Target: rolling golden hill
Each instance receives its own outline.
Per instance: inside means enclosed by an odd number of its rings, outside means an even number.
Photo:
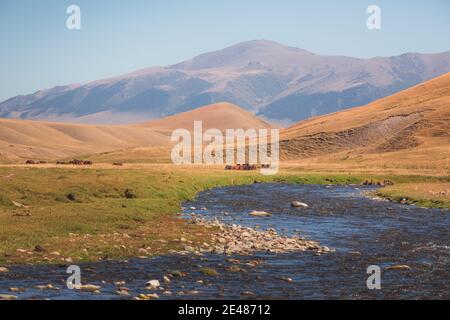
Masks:
[[[112,150],[143,146],[158,146],[167,144],[167,137],[149,128],[135,128],[124,126],[109,126],[69,124],[20,120],[0,119],[0,161],[7,162],[17,162],[25,159],[44,160],[58,159],[62,158]]]
[[[400,165],[423,166],[440,166],[450,168],[450,73],[396,94],[374,102],[364,106],[303,121],[283,131],[281,137],[281,156],[283,160],[301,162],[307,159],[319,159],[344,163],[388,163],[394,167],[396,162]]]
[[[273,127],[272,125],[268,123],[239,107],[230,103],[223,102],[201,107],[191,111],[180,113],[162,119],[146,122],[137,126],[142,127],[147,127],[163,133],[171,133],[174,129],[183,128],[193,131],[194,121],[203,121],[203,131],[211,128],[220,129],[223,133],[227,129],[235,129],[239,128],[247,130],[251,128],[256,129],[269,129]]]
[[[203,121],[203,130],[214,128],[224,130],[228,128],[271,128],[271,125],[240,108],[228,103],[218,103],[165,118],[140,124],[123,126],[113,125],[90,125],[22,120],[0,119],[0,163],[16,162],[22,162],[26,159],[39,160],[52,160],[78,156],[85,156],[95,154],[94,159],[99,160],[108,160],[112,157],[129,161],[135,156],[137,161],[156,158],[169,160],[170,150],[170,134],[174,129],[183,128],[192,130],[194,121]]]

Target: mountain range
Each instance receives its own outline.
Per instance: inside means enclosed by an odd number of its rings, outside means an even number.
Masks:
[[[32,94],[16,96],[0,103],[0,117],[69,122],[118,124],[142,122],[142,119],[157,119],[188,111],[206,105],[224,101],[235,104],[267,120],[285,124],[369,103],[450,71],[450,52],[431,54],[408,53],[398,56],[363,59],[341,56],[327,56],[315,54],[308,51],[265,40],[256,40],[237,44],[221,50],[200,55],[192,59],[166,67],[152,67],[117,77],[80,84],[61,86],[38,91]]]
[[[363,106],[301,121],[280,132],[280,155],[283,162],[306,163],[320,165],[328,163],[360,166],[368,162],[394,168],[401,164],[414,168],[450,168],[450,73]],[[0,119],[0,163],[23,163],[26,159],[43,160],[52,160],[70,157],[88,157],[96,163],[107,163],[113,161],[132,163],[163,162],[170,163],[171,133],[178,128],[192,129],[194,120],[203,120],[203,128],[233,129],[242,128],[269,129],[271,125],[243,109],[229,103],[217,103],[157,120],[142,122],[131,125],[91,125],[9,119]]]

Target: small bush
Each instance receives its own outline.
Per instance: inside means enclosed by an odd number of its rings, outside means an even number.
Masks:
[[[73,193],[68,193],[66,196],[68,200],[73,201],[77,201],[77,198],[75,194]]]
[[[134,190],[128,189],[126,189],[124,193],[125,198],[130,199],[136,198],[136,194],[132,191]]]

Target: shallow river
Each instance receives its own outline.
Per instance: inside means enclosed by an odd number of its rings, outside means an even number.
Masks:
[[[186,273],[185,277],[176,278],[169,284],[162,284],[165,290],[171,291],[172,295],[159,294],[161,299],[224,299],[254,298],[283,299],[356,299],[370,298],[385,299],[449,299],[450,251],[450,216],[448,210],[426,209],[370,199],[364,196],[362,192],[374,190],[370,187],[269,184],[256,184],[248,186],[228,187],[201,192],[195,201],[184,204],[186,216],[193,212],[209,218],[217,218],[225,222],[260,228],[275,228],[280,234],[304,236],[337,251],[319,256],[311,252],[301,252],[282,254],[259,253],[249,257],[230,257],[240,260],[241,272],[233,272],[228,269],[237,263],[224,255],[206,255],[202,257],[175,255],[145,259],[132,259],[128,261],[109,261],[81,265],[83,283],[96,284],[102,287],[101,294],[82,293],[65,288],[66,266],[12,266],[9,273],[0,274],[0,294],[7,294],[10,287],[27,288],[18,298],[83,299],[126,299],[115,293],[114,281],[125,281],[132,297],[142,293],[149,293],[145,288],[145,283],[152,279],[162,280],[162,276],[172,271],[179,270]],[[368,276],[367,267],[371,265],[378,265],[381,269],[381,290],[368,290],[366,283]],[[212,267],[220,273],[215,277],[205,276],[199,271],[203,267]],[[272,217],[252,217],[247,214],[254,210],[272,212]],[[310,204],[308,209],[291,208],[290,203],[295,200]],[[40,290],[33,287],[50,283],[61,290]],[[408,265],[412,270],[385,270],[391,265]],[[246,265],[252,260],[262,260],[257,266]],[[245,296],[244,292],[252,292],[255,296]]]

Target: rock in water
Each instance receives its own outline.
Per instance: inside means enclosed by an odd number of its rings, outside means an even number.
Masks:
[[[136,298],[139,300],[149,300],[158,299],[159,297],[159,295],[155,294],[141,294]]]
[[[298,208],[308,208],[309,206],[308,204],[298,201],[294,201],[291,203],[291,207]]]
[[[79,290],[84,292],[99,293],[101,288],[102,287],[94,285],[88,284],[84,285],[81,285],[79,288]]]
[[[272,216],[272,214],[264,211],[251,211],[253,212],[249,213],[250,216],[263,217],[268,217]]]
[[[160,283],[159,280],[149,280],[151,281],[147,282],[146,287],[147,290],[154,290],[160,287]]]
[[[407,265],[392,265],[394,266],[390,266],[385,269],[387,270],[411,270],[411,267]]]

